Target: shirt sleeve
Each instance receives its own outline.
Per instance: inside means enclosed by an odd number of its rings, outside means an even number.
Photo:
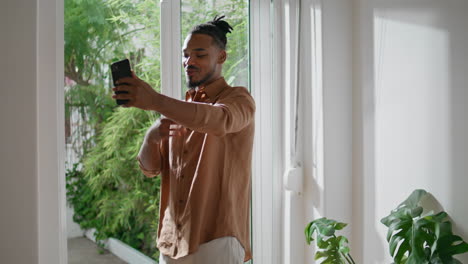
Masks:
[[[234,133],[241,130],[253,121],[255,112],[255,102],[245,87],[236,87],[227,95],[225,97],[221,97],[215,104],[205,103],[195,103],[194,111],[191,118],[186,118],[185,122],[181,122],[182,125],[198,132],[212,134],[219,136],[223,136],[230,133]]]
[[[144,175],[150,178],[155,177],[160,174],[160,170],[148,170],[143,166],[141,161],[139,157],[137,156],[136,158],[138,162],[140,170],[141,170]]]
[[[159,160],[159,168],[157,168],[153,170],[149,170],[144,167],[141,161],[139,156],[136,157],[140,169],[144,175],[150,178],[158,176],[162,171],[166,165],[165,162],[167,162],[167,158],[165,158],[167,155],[167,151],[165,151],[165,148],[167,148],[167,140],[163,140],[160,144],[157,145],[157,150],[159,154],[156,158],[160,159]]]

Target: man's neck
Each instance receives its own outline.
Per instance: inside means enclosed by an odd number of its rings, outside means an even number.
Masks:
[[[202,84],[201,84],[194,89],[197,90],[198,90],[206,88],[207,86],[213,83],[221,78],[222,78],[222,76],[218,76],[218,77],[213,78],[206,82]]]

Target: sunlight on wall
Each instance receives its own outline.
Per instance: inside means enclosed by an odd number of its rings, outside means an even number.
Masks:
[[[451,132],[451,70],[450,36],[448,31],[431,25],[433,21],[437,21],[439,14],[428,9],[408,12],[382,10],[375,11],[374,24],[374,38],[375,110],[375,201],[374,205],[375,213],[374,223],[379,237],[383,244],[384,252],[378,253],[388,257],[388,245],[386,241],[386,227],[380,223],[380,219],[385,216],[411,193],[415,189],[422,188],[434,193],[439,201],[446,201],[450,200],[452,167]]]
[[[395,205],[386,197],[391,196],[393,189],[404,184],[411,188],[416,187],[422,182],[426,185],[421,187],[441,186],[448,179],[441,179],[440,176],[450,174],[450,107],[450,82],[449,41],[447,32],[432,28],[389,20],[377,16],[375,27],[376,52],[375,57],[376,95],[376,192],[381,195],[377,202],[376,212],[380,215],[385,215],[388,209]],[[394,197],[399,201],[408,194],[402,193],[403,197]]]

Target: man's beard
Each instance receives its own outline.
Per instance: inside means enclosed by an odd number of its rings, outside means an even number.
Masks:
[[[187,76],[187,80],[186,84],[189,89],[192,89],[197,87],[203,84],[209,80],[214,75],[215,71],[215,69],[212,70],[212,71],[208,73],[205,77],[198,81],[191,81],[189,76]]]

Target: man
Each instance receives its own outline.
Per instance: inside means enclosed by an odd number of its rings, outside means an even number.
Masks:
[[[118,84],[125,83],[129,85],[118,85],[113,91],[127,91],[128,94],[113,95],[114,99],[130,100],[124,107],[136,107],[159,112],[167,118],[159,120],[148,130],[138,156],[140,167],[147,177],[162,176],[159,225],[157,245],[161,253],[160,263],[175,263],[238,264],[251,259],[249,228],[250,181],[252,150],[254,134],[254,121],[255,103],[245,87],[230,87],[222,76],[222,66],[227,56],[225,49],[227,41],[226,36],[233,29],[221,17],[194,27],[185,40],[183,48],[183,63],[189,89],[186,95],[186,101],[177,100],[158,93],[145,82],[136,77],[121,79]]]

